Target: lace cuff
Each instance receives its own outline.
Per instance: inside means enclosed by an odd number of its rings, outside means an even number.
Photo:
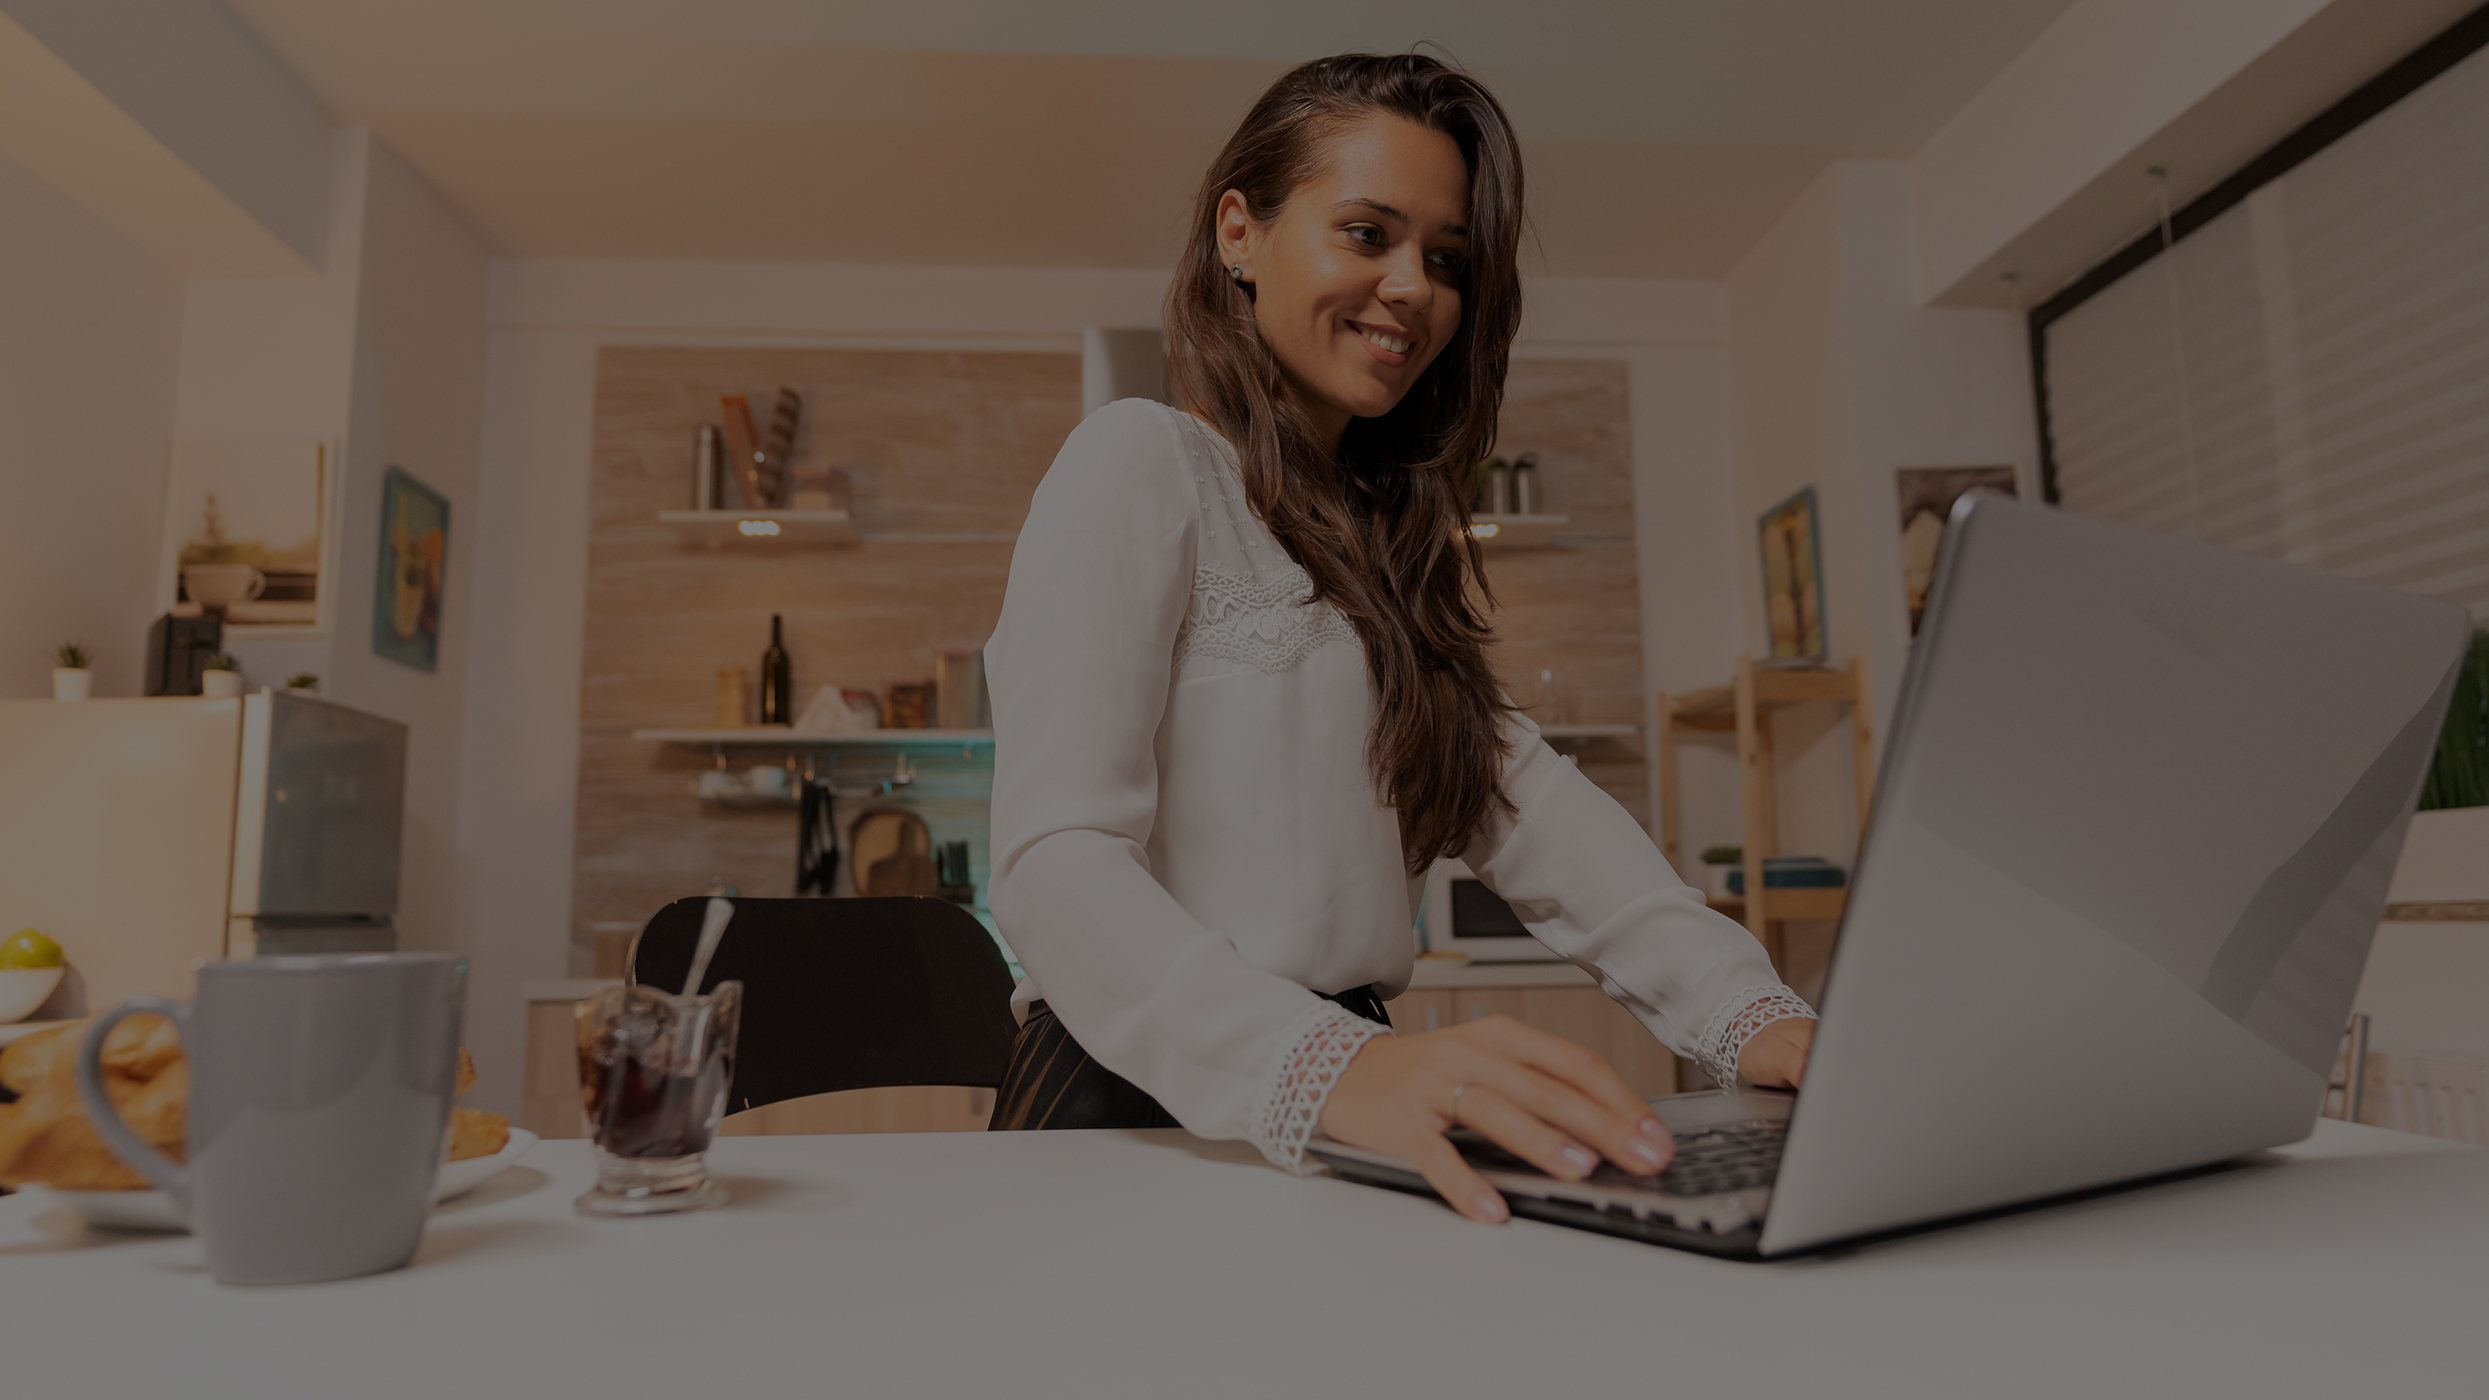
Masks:
[[[1337,1079],[1360,1048],[1373,1036],[1389,1033],[1386,1028],[1325,999],[1312,1006],[1293,1023],[1258,1097],[1248,1132],[1251,1142],[1274,1164],[1301,1176],[1313,1172],[1304,1159],[1304,1145],[1317,1128],[1323,1107]]]
[[[1701,1032],[1694,1047],[1697,1063],[1721,1088],[1735,1087],[1739,1079],[1738,1056],[1747,1042],[1763,1027],[1778,1020],[1793,1018],[1816,1019],[1816,1011],[1781,985],[1756,985],[1735,993],[1720,1007]]]

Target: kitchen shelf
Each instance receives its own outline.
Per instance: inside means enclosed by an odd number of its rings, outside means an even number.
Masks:
[[[656,728],[633,730],[634,740],[698,747],[760,747],[776,749],[849,746],[868,747],[916,746],[939,747],[992,746],[995,733],[990,729],[884,729],[847,733],[806,733],[774,725],[720,729]]]
[[[1808,667],[1776,668],[1754,663],[1746,668],[1751,677],[1751,710],[1765,711],[1793,704],[1816,702],[1852,703],[1862,694],[1863,681],[1848,670]],[[1674,696],[1669,725],[1675,729],[1733,733],[1739,729],[1738,684],[1732,683],[1685,692]]]
[[[736,793],[717,795],[700,793],[695,782],[690,789],[698,800],[707,805],[723,808],[755,808],[792,810],[800,805],[799,795],[792,793]]]
[[[1514,549],[1543,548],[1552,544],[1556,535],[1569,526],[1569,516],[1549,514],[1517,515],[1478,514],[1472,517],[1470,533],[1485,549]]]
[[[1540,735],[1547,740],[1588,740],[1608,738],[1631,738],[1640,736],[1641,726],[1633,724],[1545,724],[1539,726]]]
[[[729,545],[748,547],[796,545],[853,546],[863,539],[847,510],[791,510],[747,511],[713,510],[672,510],[659,512],[658,520],[684,542],[704,544],[713,549]]]

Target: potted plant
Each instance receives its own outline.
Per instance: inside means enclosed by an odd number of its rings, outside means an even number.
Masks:
[[[90,653],[78,642],[66,642],[59,645],[54,652],[55,668],[53,672],[54,698],[58,701],[85,701],[91,694]]]
[[[1700,858],[1705,870],[1704,891],[1708,899],[1714,903],[1735,897],[1729,887],[1729,875],[1741,867],[1743,856],[1743,847],[1722,845],[1704,849]]]
[[[2434,758],[2416,806],[2421,812],[2489,806],[2489,629],[2476,630],[2459,671]]]
[[[318,695],[320,687],[320,679],[316,673],[300,672],[289,677],[285,683],[285,690],[291,695],[308,697]]]
[[[206,662],[202,676],[202,694],[209,698],[234,698],[242,694],[242,679],[237,661],[229,654],[219,652]]]

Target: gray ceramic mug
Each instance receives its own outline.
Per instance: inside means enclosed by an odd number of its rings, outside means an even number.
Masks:
[[[229,1283],[302,1283],[356,1276],[402,1267],[412,1257],[427,1219],[455,1087],[468,960],[448,953],[266,957],[203,965],[192,1003],[137,997],[98,1018],[86,1034],[77,1065],[77,1084],[92,1121],[116,1154],[174,1198],[203,1244],[211,1273]],[[176,1165],[130,1132],[104,1094],[99,1058],[105,1037],[119,1020],[142,1011],[163,1014],[175,1022],[189,1060],[186,1167]]]

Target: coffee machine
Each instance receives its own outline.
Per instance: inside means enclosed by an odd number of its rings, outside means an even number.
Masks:
[[[195,616],[163,615],[151,625],[145,653],[145,696],[199,696],[203,690],[202,675],[209,661],[221,652],[223,617],[219,611],[204,611]]]

